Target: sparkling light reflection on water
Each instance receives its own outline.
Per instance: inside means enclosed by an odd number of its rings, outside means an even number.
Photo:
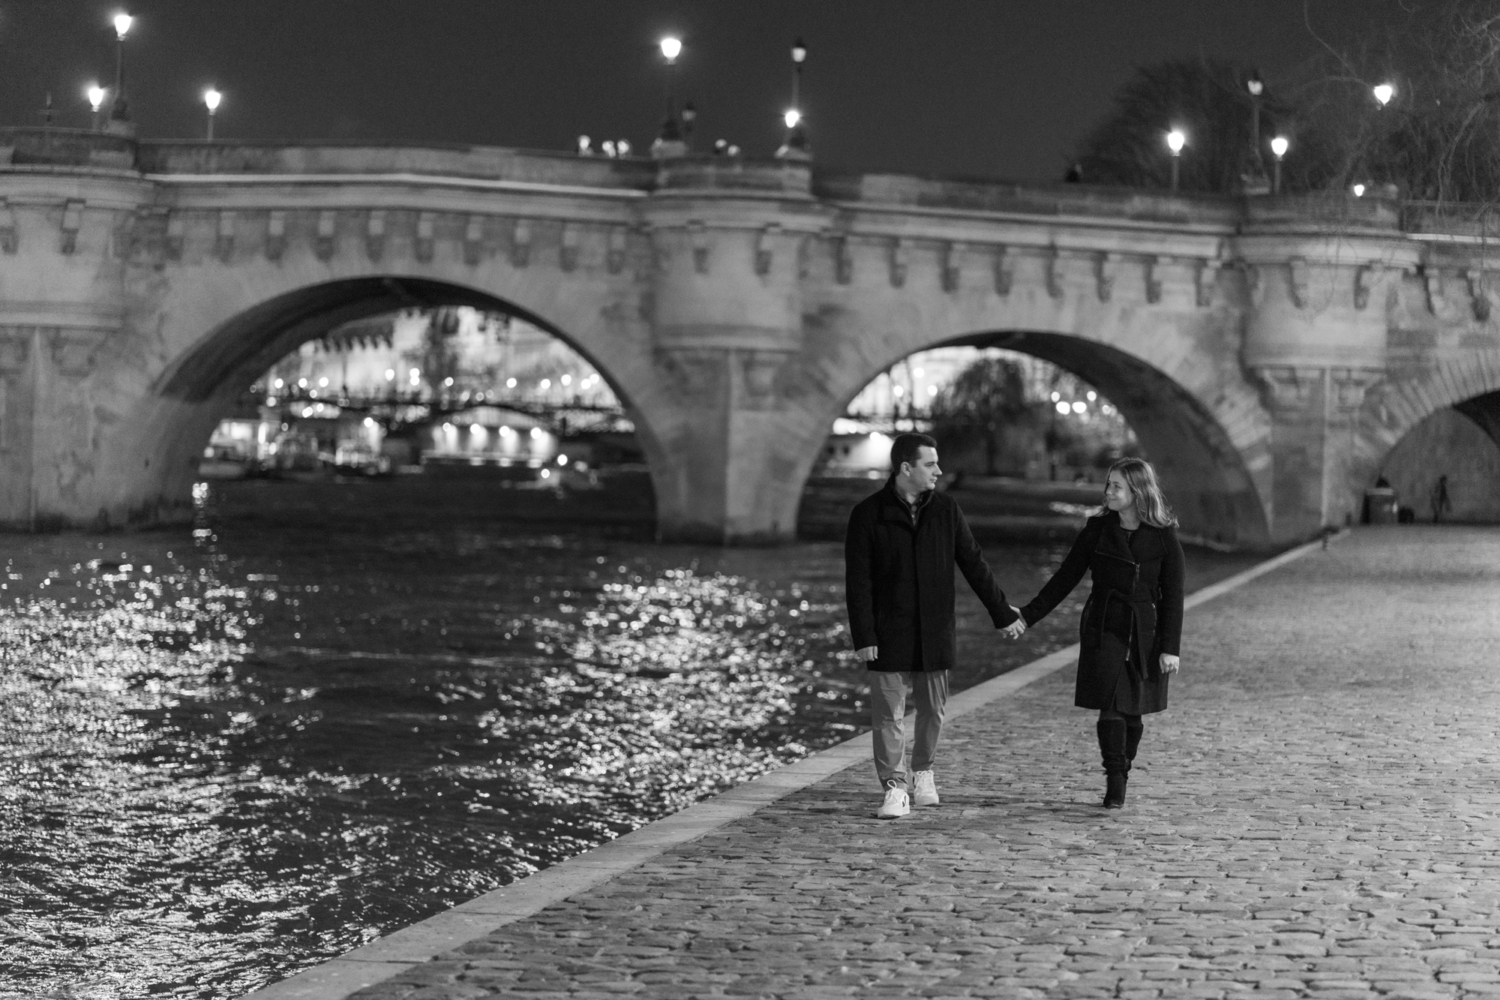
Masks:
[[[194,533],[9,538],[0,643],[0,997],[233,997],[561,859],[862,728],[861,677],[845,653],[840,547],[825,543],[738,552],[649,544],[636,529],[543,530],[497,517],[492,490],[380,484],[238,484],[206,493]],[[1029,647],[999,645],[975,603],[964,607],[961,646],[973,679],[1008,668],[1068,640],[1069,616],[1054,616]],[[1060,554],[1057,545],[1003,550],[996,559],[1008,588],[1028,595]]]

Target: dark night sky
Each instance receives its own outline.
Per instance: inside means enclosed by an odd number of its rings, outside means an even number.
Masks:
[[[217,125],[221,138],[467,143],[571,150],[576,136],[626,137],[643,150],[658,128],[664,102],[663,71],[653,43],[664,32],[679,31],[685,40],[679,90],[700,108],[699,145],[726,136],[753,156],[769,154],[780,141],[780,112],[790,100],[790,40],[801,34],[809,47],[804,100],[816,156],[823,162],[858,170],[1034,179],[1057,179],[1078,139],[1108,106],[1114,89],[1140,64],[1177,56],[1224,55],[1258,64],[1269,82],[1318,50],[1304,22],[1304,0],[551,0],[130,0],[138,20],[127,46],[127,92],[143,138],[201,136],[204,113],[197,95],[212,81],[226,94]],[[45,92],[52,90],[60,124],[86,126],[85,83],[113,80],[114,45],[108,17],[119,5],[95,0],[0,0],[0,123],[38,125]],[[1405,16],[1401,0],[1305,0],[1315,29],[1337,43],[1373,21],[1396,26]]]

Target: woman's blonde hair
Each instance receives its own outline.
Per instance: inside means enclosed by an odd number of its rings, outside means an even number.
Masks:
[[[1134,495],[1136,510],[1141,522],[1159,528],[1176,526],[1178,521],[1163,493],[1153,468],[1148,462],[1140,458],[1128,457],[1115,461],[1108,470],[1109,475],[1119,471]]]

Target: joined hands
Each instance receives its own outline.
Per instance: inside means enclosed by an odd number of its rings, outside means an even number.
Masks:
[[[1018,609],[1010,605],[1011,610],[1017,615],[1016,620],[1009,625],[999,630],[1007,639],[1015,639],[1020,637],[1026,630],[1027,626],[1024,618]]]

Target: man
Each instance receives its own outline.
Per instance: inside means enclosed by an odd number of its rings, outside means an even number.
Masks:
[[[882,490],[860,502],[851,513],[846,539],[846,594],[853,641],[858,657],[868,665],[875,765],[885,796],[877,815],[888,820],[909,814],[910,806],[904,762],[906,685],[912,684],[917,713],[911,764],[917,806],[939,804],[932,765],[944,718],[949,672],[956,658],[955,565],[989,611],[996,628],[1004,628],[1019,618],[995,580],[955,500],[934,490],[941,473],[934,439],[922,433],[897,435],[891,449],[892,474]]]

